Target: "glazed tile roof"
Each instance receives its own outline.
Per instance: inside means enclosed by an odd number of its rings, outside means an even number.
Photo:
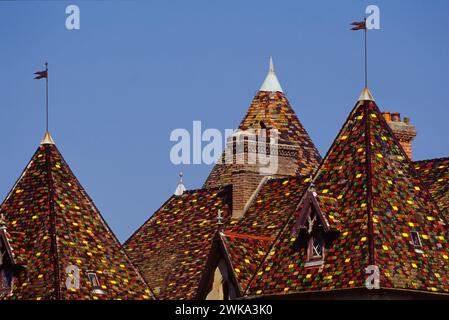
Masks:
[[[232,220],[230,224],[226,226],[225,231],[221,236],[227,254],[241,293],[245,291],[255,271],[260,264],[267,253],[273,242],[290,216],[295,210],[306,188],[307,182],[311,179],[303,177],[292,177],[288,178],[276,179],[269,180],[264,184],[251,205],[245,213],[244,217],[239,220]]]
[[[433,197],[437,203],[441,211],[445,214],[446,218],[449,218],[449,158],[441,158],[439,159],[435,159],[420,161],[415,161],[415,168],[420,175],[423,181],[427,186]]]
[[[307,132],[297,117],[284,93],[280,92],[259,91],[254,98],[244,118],[237,129],[243,130],[254,129],[258,130],[262,128],[262,122],[267,129],[277,129],[279,134],[279,143],[299,146],[299,156],[297,162],[298,166],[296,172],[299,175],[309,175],[317,168],[321,160],[319,153]],[[230,164],[219,164],[214,167],[205,183],[204,187],[209,187],[230,184],[231,180]]]
[[[180,196],[173,196],[146,222],[128,239],[124,245],[134,264],[138,266],[149,285],[154,290],[157,297],[161,299],[194,299],[200,280],[212,247],[213,238],[218,230],[217,219],[219,209],[226,224],[230,214],[229,203],[232,189],[227,188],[218,188],[187,191]]]
[[[54,144],[41,144],[17,182],[0,208],[0,213],[4,215],[9,244],[13,250],[16,263],[25,268],[19,273],[12,294],[0,298],[18,299],[149,299],[153,296],[146,284],[123,250],[120,244],[83,188],[72,172]],[[104,294],[95,294],[87,275],[88,271],[95,271]],[[74,283],[65,270],[69,267],[80,270],[79,287],[66,285],[67,281]]]
[[[298,215],[298,211],[291,215],[285,227],[269,251],[246,292],[246,296],[263,295],[277,295],[317,291],[358,288],[365,288],[365,268],[369,265],[377,265],[380,271],[380,286],[384,288],[412,290],[436,293],[449,293],[449,251],[446,222],[439,212],[429,193],[391,131],[374,102],[365,100],[357,103],[319,168],[314,183],[318,196],[337,199],[330,209],[333,218],[325,211],[326,217],[331,225],[333,220],[338,220],[340,234],[326,249],[324,264],[318,268],[305,268],[306,250],[295,246],[296,234],[292,234]],[[420,232],[422,248],[416,248],[411,241],[411,231]]]
[[[272,244],[275,238],[273,237],[261,237],[256,235],[225,232],[220,235],[232,271],[238,285],[238,289],[240,293],[244,292],[264,258]]]

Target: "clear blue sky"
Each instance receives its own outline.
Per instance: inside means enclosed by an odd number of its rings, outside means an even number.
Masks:
[[[449,156],[449,1],[443,1],[188,1],[34,1],[0,2],[0,71],[0,129],[3,145],[0,161],[0,197],[4,198],[33,154],[44,132],[44,81],[33,80],[32,73],[42,68],[44,61],[48,58],[50,70],[51,131],[58,147],[119,238],[125,241],[175,190],[180,169],[185,172],[185,182],[188,189],[200,187],[212,167],[204,165],[173,166],[168,155],[173,143],[169,141],[170,132],[177,127],[191,130],[193,120],[201,120],[205,128],[233,128],[237,126],[266,75],[268,55],[273,55],[278,76],[290,102],[320,151],[324,155],[354,104],[363,85],[362,32],[349,32],[349,23],[362,18],[366,5],[377,4],[381,11],[381,31],[370,31],[370,87],[381,109],[400,112],[409,117],[419,132],[413,147],[415,159]],[[81,30],[69,31],[65,28],[65,9],[68,4],[78,4],[81,11]]]

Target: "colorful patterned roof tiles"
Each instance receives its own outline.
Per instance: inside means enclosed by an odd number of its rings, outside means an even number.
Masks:
[[[420,174],[421,178],[428,188],[439,207],[441,211],[445,214],[446,218],[449,218],[449,158],[441,158],[439,159],[435,159],[419,161],[414,162],[415,168],[418,172]]]
[[[146,222],[128,239],[124,245],[129,255],[133,261],[140,269],[147,282],[155,292],[157,297],[163,299],[194,299],[212,244],[214,236],[218,230],[217,217],[220,209],[224,224],[228,221],[230,214],[229,204],[231,192],[230,188],[221,188],[186,191],[180,196],[173,196]]]
[[[18,181],[0,208],[0,213],[4,215],[10,244],[16,258],[16,263],[24,267],[14,282],[12,294],[0,297],[10,299],[133,299],[151,299],[153,295],[142,278],[125,253],[120,244],[83,188],[72,172],[54,144],[41,144]],[[94,273],[97,281],[92,278]]]
[[[286,223],[290,213],[294,211],[299,202],[307,184],[311,179],[307,177],[288,177],[290,178],[271,179],[266,182],[261,188],[246,212],[242,219],[233,219],[228,227],[226,227],[226,231],[229,232],[258,235],[258,236],[275,237]]]
[[[338,226],[339,234],[325,249],[324,262],[319,267],[306,267],[307,250],[296,245],[297,241],[292,241],[292,231],[298,218],[297,214],[291,214],[285,228],[269,250],[275,254],[266,256],[245,294],[249,296],[295,294],[306,292],[329,291],[340,289],[365,288],[366,273],[365,268],[373,264],[380,269],[380,287],[384,288],[445,294],[449,293],[449,278],[447,227],[429,193],[391,131],[374,102],[365,100],[357,103],[319,168],[314,183],[320,205],[327,209],[322,210],[331,226]],[[326,197],[332,198],[331,206],[322,205]],[[420,246],[416,245],[416,232],[421,240]]]
[[[277,129],[279,134],[279,143],[290,145],[299,146],[296,175],[309,175],[317,168],[321,160],[319,153],[307,132],[297,117],[284,93],[280,92],[259,91],[254,98],[244,118],[237,129],[241,130],[254,129],[259,130],[264,126],[268,129]],[[230,164],[216,164],[210,174],[204,185],[206,187],[231,184]]]
[[[291,178],[276,179],[268,180],[263,186],[242,219],[238,220],[232,220],[221,237],[225,248],[241,293],[245,291],[251,279],[254,275],[255,270],[260,264],[265,256],[270,253],[269,250],[273,242],[285,225],[289,217],[295,210],[305,190],[310,178],[300,177],[289,177]]]
[[[223,243],[230,263],[230,266],[239,287],[238,289],[241,293],[245,291],[250,281],[254,275],[263,259],[268,252],[275,238],[273,237],[265,237],[236,233],[224,232],[221,237]]]

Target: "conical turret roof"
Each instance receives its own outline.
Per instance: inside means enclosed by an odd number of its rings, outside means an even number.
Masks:
[[[297,222],[299,211],[292,215],[283,232],[271,249],[272,254],[267,256],[258,271],[258,276],[254,278],[246,295],[271,295],[358,288],[365,288],[368,266],[378,267],[380,275],[379,282],[380,288],[394,290],[410,290],[418,292],[449,294],[449,247],[447,237],[447,225],[425,186],[383,117],[371,95],[358,101],[319,168],[314,179],[315,196],[332,200],[332,208],[322,209],[323,213],[330,226],[340,231],[337,237],[326,246],[324,262],[320,268],[306,268],[307,250],[296,245],[295,237],[302,237],[295,233],[294,227]]]
[[[21,299],[149,299],[153,296],[145,282],[131,262],[98,210],[65,161],[48,133],[47,133],[28,165],[0,208],[0,212],[5,218],[7,231],[10,236],[9,242],[21,271],[16,274],[11,294],[2,298]]]
[[[271,58],[270,60],[270,70],[262,86],[253,99],[248,109],[246,114],[237,129],[242,131],[251,130],[258,132],[262,129],[270,130],[277,129],[279,139],[278,144],[294,146],[298,149],[298,154],[296,174],[309,175],[317,168],[321,160],[321,156],[308,133],[291,106],[286,96],[283,92],[281,88],[277,86],[278,81],[273,68]],[[218,163],[212,170],[204,186],[207,187],[222,186],[230,183],[230,166]]]

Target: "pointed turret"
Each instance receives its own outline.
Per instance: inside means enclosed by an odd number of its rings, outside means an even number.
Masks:
[[[278,91],[279,92],[283,92],[282,88],[278,79],[275,72],[273,61],[272,57],[270,55],[269,62],[269,70],[267,75],[259,91],[265,91],[274,92]]]
[[[297,294],[311,292],[333,291],[333,297],[339,298],[337,291],[344,291],[349,295],[353,288],[359,297],[381,294],[398,298],[405,290],[417,295],[449,293],[447,266],[449,255],[449,242],[447,238],[447,224],[403,149],[386,122],[368,90],[365,90],[361,100],[355,106],[319,168],[314,179],[317,196],[333,201],[332,208],[324,204],[321,208],[323,216],[329,223],[331,228],[339,229],[338,235],[330,238],[325,230],[315,229],[307,235],[296,232],[295,227],[302,218],[301,212],[293,214],[283,232],[271,249],[274,254],[266,257],[251,285],[248,295]],[[319,246],[319,261],[306,248],[314,239],[326,239]],[[312,262],[315,268],[307,268]],[[375,287],[380,290],[367,290]]]
[[[8,241],[17,264],[13,269],[12,291],[7,294],[0,294],[0,299],[30,299],[34,300],[97,299],[150,299],[152,295],[145,282],[131,262],[91,199],[72,172],[55,145],[48,131],[38,149],[0,208],[0,213],[4,218],[6,229],[10,237]]]
[[[316,169],[321,159],[318,151],[309,135],[295,113],[284,93],[280,85],[274,69],[272,58],[270,56],[269,71],[262,86],[253,99],[249,107],[245,116],[238,127],[238,132],[259,132],[264,129],[268,132],[271,130],[277,130],[279,148],[287,148],[290,150],[283,150],[279,149],[278,153],[283,156],[290,155],[279,160],[279,169],[276,175],[280,177],[301,174],[308,175]],[[224,164],[219,162],[213,169],[210,174],[204,185],[206,187],[214,187],[232,184],[232,176],[231,172],[235,165],[231,164]],[[228,148],[232,148],[228,141]],[[225,162],[223,156],[221,162]]]

